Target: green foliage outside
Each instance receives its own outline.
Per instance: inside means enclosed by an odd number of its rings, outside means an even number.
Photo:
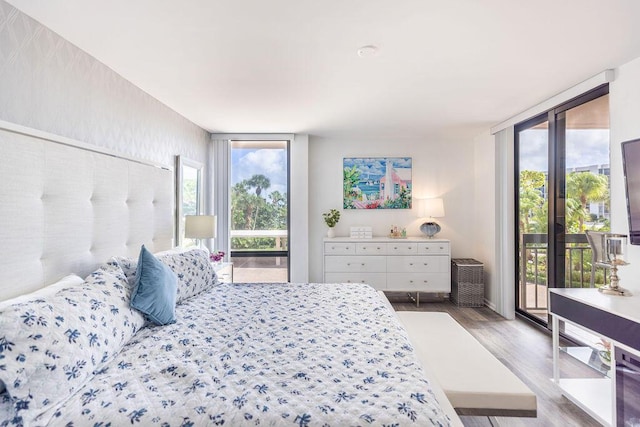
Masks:
[[[198,214],[197,210],[198,206],[197,199],[198,194],[197,187],[197,179],[184,179],[182,185],[183,185],[182,200],[182,211],[183,215],[196,215]]]
[[[567,234],[583,234],[585,230],[610,231],[610,222],[606,218],[593,216],[588,210],[589,203],[609,202],[609,184],[607,176],[586,172],[570,172],[566,178],[565,218]],[[547,234],[547,223],[548,201],[543,195],[543,189],[546,183],[546,177],[544,172],[525,170],[520,172],[519,189],[519,225],[522,248],[524,234]],[[586,287],[590,286],[591,264],[591,250],[582,250],[589,245],[572,243],[567,243],[566,248],[565,285],[573,287]],[[526,261],[526,282],[547,285],[547,269],[546,244],[527,244]],[[605,282],[604,271],[596,269],[595,286],[602,286]]]
[[[198,194],[197,187],[198,183],[196,178],[184,178],[182,184],[183,187],[182,192],[182,215],[180,227],[184,230],[185,215],[198,215]],[[198,240],[183,237],[182,246],[187,247],[195,246],[197,241]]]
[[[254,175],[250,179],[241,181],[232,187],[231,200],[232,230],[287,230],[287,193],[283,194],[276,190],[264,196],[264,191],[270,187],[270,180],[263,175]],[[288,243],[287,238],[280,238],[280,247],[277,247],[277,237],[258,237],[254,238],[232,237],[231,242],[231,250],[286,250]]]

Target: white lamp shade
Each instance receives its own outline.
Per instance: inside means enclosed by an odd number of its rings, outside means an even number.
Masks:
[[[214,238],[216,237],[217,225],[216,216],[208,215],[185,215],[185,237],[199,239]]]
[[[420,207],[419,212],[420,217],[426,218],[427,217],[444,217],[445,215],[443,202],[443,198],[433,198],[429,199],[422,199],[419,204]]]

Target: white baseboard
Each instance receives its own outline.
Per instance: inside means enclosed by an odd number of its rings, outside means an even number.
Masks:
[[[496,305],[492,302],[486,299],[484,299],[484,304],[489,308],[492,310],[497,312],[496,309]]]

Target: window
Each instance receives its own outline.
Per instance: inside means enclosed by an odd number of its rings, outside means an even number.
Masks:
[[[289,203],[288,199],[289,177],[288,141],[244,141],[232,140],[231,145],[231,215],[230,222],[231,260],[234,264],[234,282],[288,282]]]
[[[203,194],[202,188],[203,176],[203,164],[187,159],[181,156],[176,156],[176,233],[175,240],[177,246],[189,247],[197,244],[191,239],[184,238],[184,224],[186,215],[200,215],[203,211],[203,204],[202,200]]]

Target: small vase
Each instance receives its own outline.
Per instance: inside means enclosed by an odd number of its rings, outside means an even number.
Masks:
[[[604,350],[599,350],[598,353],[599,358],[602,364],[609,366],[611,365],[611,355],[610,351]]]
[[[332,238],[336,237],[335,236],[335,231],[333,227],[329,227],[331,228],[328,228],[327,237]]]

